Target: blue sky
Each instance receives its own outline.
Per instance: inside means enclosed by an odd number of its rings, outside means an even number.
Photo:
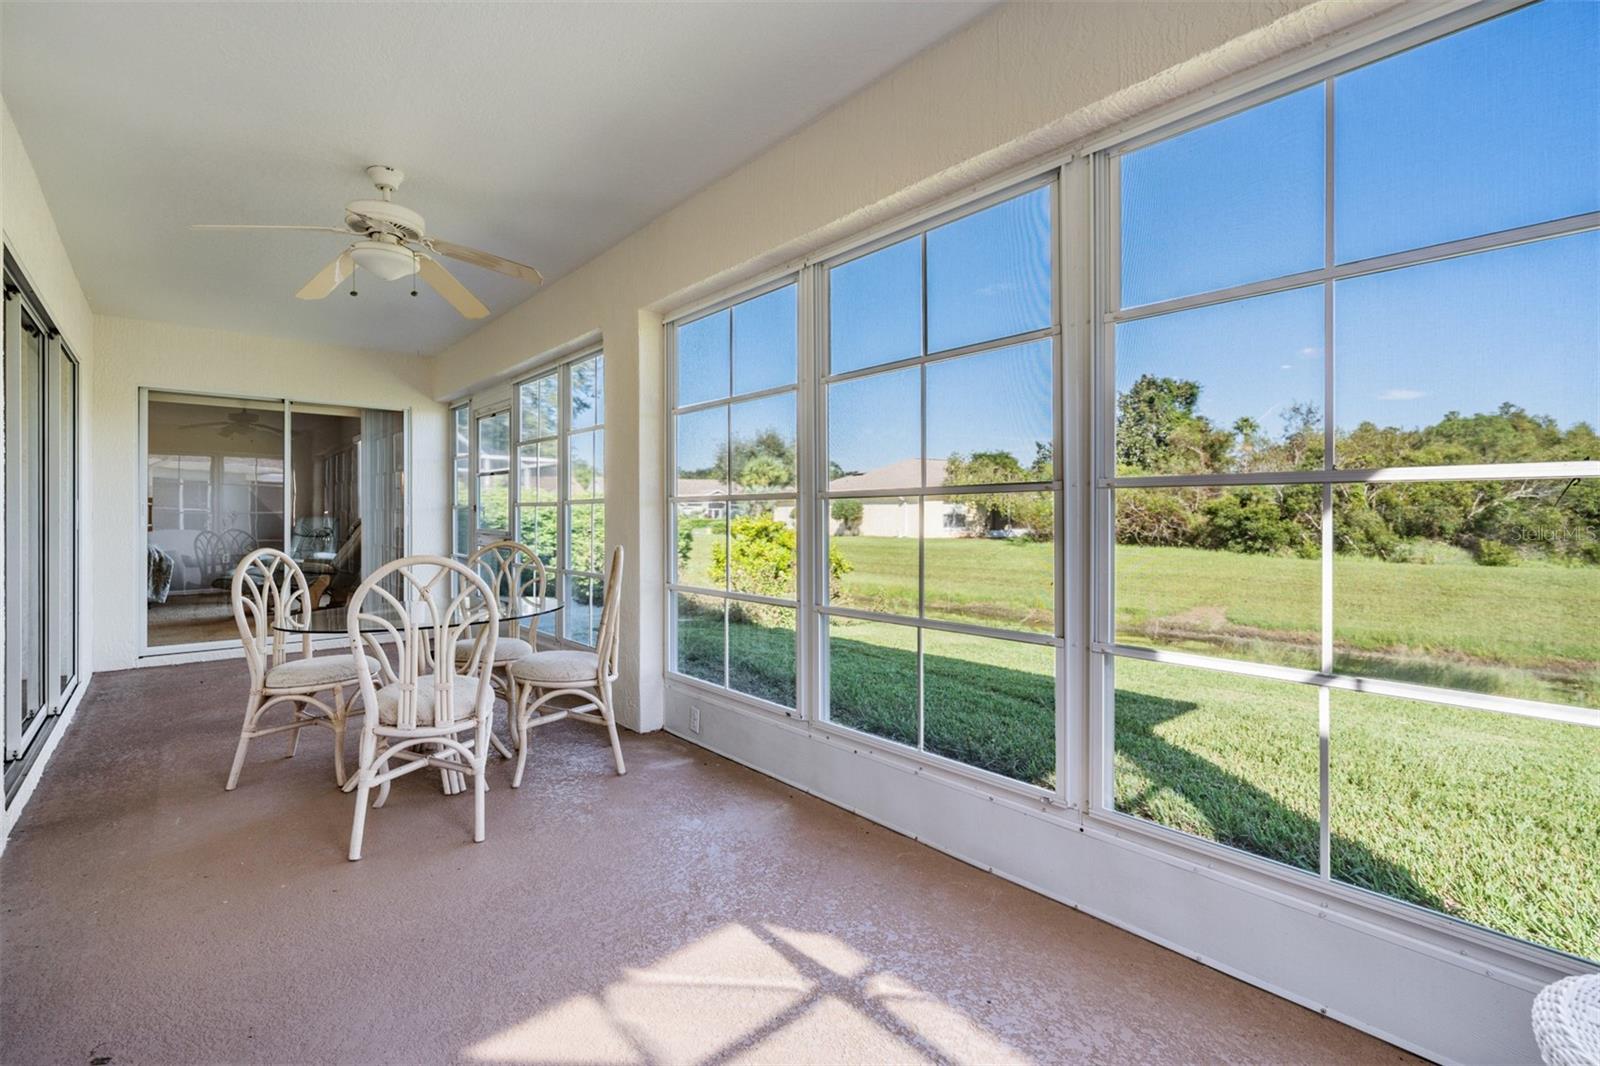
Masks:
[[[1335,83],[1335,262],[1347,262],[1600,209],[1600,5],[1582,0],[1548,0],[1342,76]],[[1600,235],[1592,233],[1342,281],[1335,289],[1335,417],[1341,430],[1369,420],[1385,425],[1426,426],[1452,410],[1474,414],[1512,402],[1569,426],[1582,420],[1600,428]],[[1324,263],[1324,88],[1320,84],[1126,156],[1123,171],[1123,305],[1135,306],[1318,267]],[[1118,385],[1123,388],[1144,372],[1200,381],[1202,412],[1224,427],[1245,415],[1276,431],[1281,410],[1296,399],[1322,403],[1322,289],[1315,288],[1128,324],[1118,334]]]
[[[1338,77],[1334,87],[1334,262],[1343,263],[1600,209],[1600,2],[1547,0]],[[1508,401],[1569,426],[1581,421],[1600,427],[1600,233],[1590,232],[1337,282],[1335,289],[1335,416],[1342,431],[1365,421],[1410,427],[1432,424],[1450,411],[1485,413]],[[1137,306],[1318,268],[1325,263],[1325,87],[1318,84],[1121,157],[1123,306]],[[840,374],[1046,327],[1051,321],[1050,189],[1040,189],[833,268],[829,277],[830,373]],[[1323,288],[1312,287],[1126,323],[1117,332],[1118,389],[1146,373],[1198,381],[1201,412],[1225,428],[1246,415],[1274,434],[1291,403],[1324,404]],[[1051,437],[1049,344],[1044,342],[927,365],[928,456],[1005,448],[1028,466],[1037,442]],[[794,382],[794,291],[792,286],[679,329],[680,405]],[[830,459],[851,470],[871,470],[921,453],[921,371],[911,368],[829,386]],[[687,466],[721,439],[709,417],[682,426],[680,449]]]

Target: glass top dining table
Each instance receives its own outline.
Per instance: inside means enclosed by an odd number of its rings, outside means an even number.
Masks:
[[[308,616],[280,617],[274,624],[274,629],[283,633],[340,634],[348,632],[348,606],[322,608],[311,611]],[[561,601],[551,597],[499,597],[497,603],[499,620],[524,622],[561,610]],[[401,611],[392,604],[374,599],[367,603],[362,613],[361,632],[385,633],[391,626],[397,629],[405,628],[406,620]],[[420,628],[431,629],[438,627],[431,608],[418,601],[406,604],[414,624]],[[468,625],[482,625],[486,620],[487,613],[481,606],[473,610],[474,617],[468,619]]]

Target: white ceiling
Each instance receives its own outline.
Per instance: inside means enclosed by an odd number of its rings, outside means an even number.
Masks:
[[[429,291],[411,300],[408,282],[384,283],[363,273],[357,300],[338,292],[321,302],[297,301],[292,294],[343,247],[335,233],[192,233],[196,221],[340,225],[345,201],[375,195],[361,171],[370,162],[400,167],[408,177],[396,200],[425,214],[431,234],[533,264],[553,281],[980,13],[989,3],[469,4],[464,3],[96,4],[4,3],[0,86],[34,164],[72,260],[96,312],[391,350],[438,351],[475,328]],[[449,268],[498,315],[533,294],[530,285],[452,261]]]

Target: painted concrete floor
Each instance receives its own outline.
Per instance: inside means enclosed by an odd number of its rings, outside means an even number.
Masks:
[[[522,790],[509,789],[509,765],[491,761],[487,842],[471,843],[471,795],[444,798],[432,773],[403,778],[369,820],[363,861],[344,859],[354,800],[333,788],[330,734],[308,731],[292,761],[281,736],[256,742],[237,792],[223,792],[247,683],[239,661],[100,674],[0,861],[0,1056],[6,1063],[417,1062],[663,1063],[808,1062],[1413,1062],[1399,1050],[999,879],[664,734],[623,736],[630,773],[615,777],[600,731],[564,721],[542,731]]]

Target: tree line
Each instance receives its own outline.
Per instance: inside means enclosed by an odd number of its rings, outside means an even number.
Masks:
[[[1394,560],[1423,559],[1434,544],[1454,545],[1484,565],[1509,565],[1529,556],[1600,565],[1600,479],[1515,479],[1335,485],[1332,490],[1335,551]],[[1118,475],[1240,473],[1321,469],[1325,457],[1321,416],[1314,404],[1295,404],[1284,413],[1280,432],[1268,433],[1254,419],[1242,418],[1224,429],[1199,412],[1200,384],[1146,374],[1118,397],[1116,453]],[[1321,487],[1314,485],[1121,490],[1117,494],[1117,534],[1119,543],[1191,546],[1244,552],[1315,555],[1320,551]],[[1431,425],[1409,429],[1364,422],[1335,438],[1339,466],[1348,469],[1600,459],[1600,440],[1592,426],[1582,422],[1564,429],[1554,420],[1506,402],[1490,413],[1449,413]]]

